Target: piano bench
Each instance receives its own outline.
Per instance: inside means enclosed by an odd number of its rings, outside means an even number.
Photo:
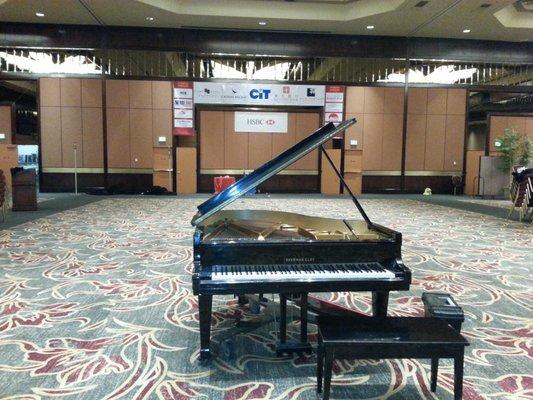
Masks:
[[[470,343],[444,321],[432,318],[392,317],[341,317],[319,316],[317,320],[318,333],[317,368],[317,392],[321,394],[323,385],[323,400],[329,399],[333,364],[334,359],[381,359],[404,358],[426,358],[431,359],[431,390],[436,391],[436,384],[439,358],[454,358],[454,399],[462,399],[464,348]]]

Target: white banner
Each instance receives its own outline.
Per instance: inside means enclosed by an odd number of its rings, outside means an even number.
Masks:
[[[288,129],[288,114],[281,112],[241,112],[235,111],[235,132],[257,132],[280,133],[287,133]]]
[[[210,82],[194,82],[194,102],[198,104],[227,104],[250,105],[273,105],[316,106],[324,106],[325,98],[325,86],[321,85],[294,85],[272,84],[228,83]]]

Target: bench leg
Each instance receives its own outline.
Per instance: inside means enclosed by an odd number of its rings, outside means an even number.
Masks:
[[[463,379],[463,375],[464,353],[462,352],[454,358],[454,400],[458,400],[462,399]]]
[[[438,367],[439,359],[437,358],[432,358],[431,361],[431,391],[434,392],[436,391],[438,372]]]
[[[332,375],[333,361],[333,351],[324,349],[325,354],[324,377],[324,387],[323,400],[329,400],[330,392],[330,388]]]
[[[319,345],[317,349],[317,393],[322,393],[323,376],[324,360],[324,349],[322,343],[319,343]]]
[[[374,317],[387,317],[387,311],[389,295],[389,291],[376,291],[372,293],[372,313]]]

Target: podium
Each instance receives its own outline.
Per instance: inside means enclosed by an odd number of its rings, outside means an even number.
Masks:
[[[36,169],[11,168],[12,182],[12,211],[37,211]]]

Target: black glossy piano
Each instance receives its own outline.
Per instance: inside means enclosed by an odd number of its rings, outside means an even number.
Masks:
[[[194,294],[198,296],[200,328],[200,359],[207,359],[210,355],[210,333],[213,295],[280,294],[281,317],[279,352],[289,350],[286,340],[286,303],[288,297],[298,296],[301,313],[300,343],[291,349],[309,349],[307,341],[307,320],[308,292],[372,291],[372,310],[374,316],[386,316],[389,291],[410,289],[411,273],[401,260],[401,233],[371,222],[324,149],[323,144],[357,121],[350,119],[335,126],[331,123],[324,126],[281,154],[198,206],[198,211],[191,222],[196,228],[194,235],[194,273],[192,279]],[[224,207],[256,187],[261,183],[317,148],[321,148],[324,157],[328,159],[362,216],[360,220],[332,219],[285,212],[261,210],[223,210]]]

